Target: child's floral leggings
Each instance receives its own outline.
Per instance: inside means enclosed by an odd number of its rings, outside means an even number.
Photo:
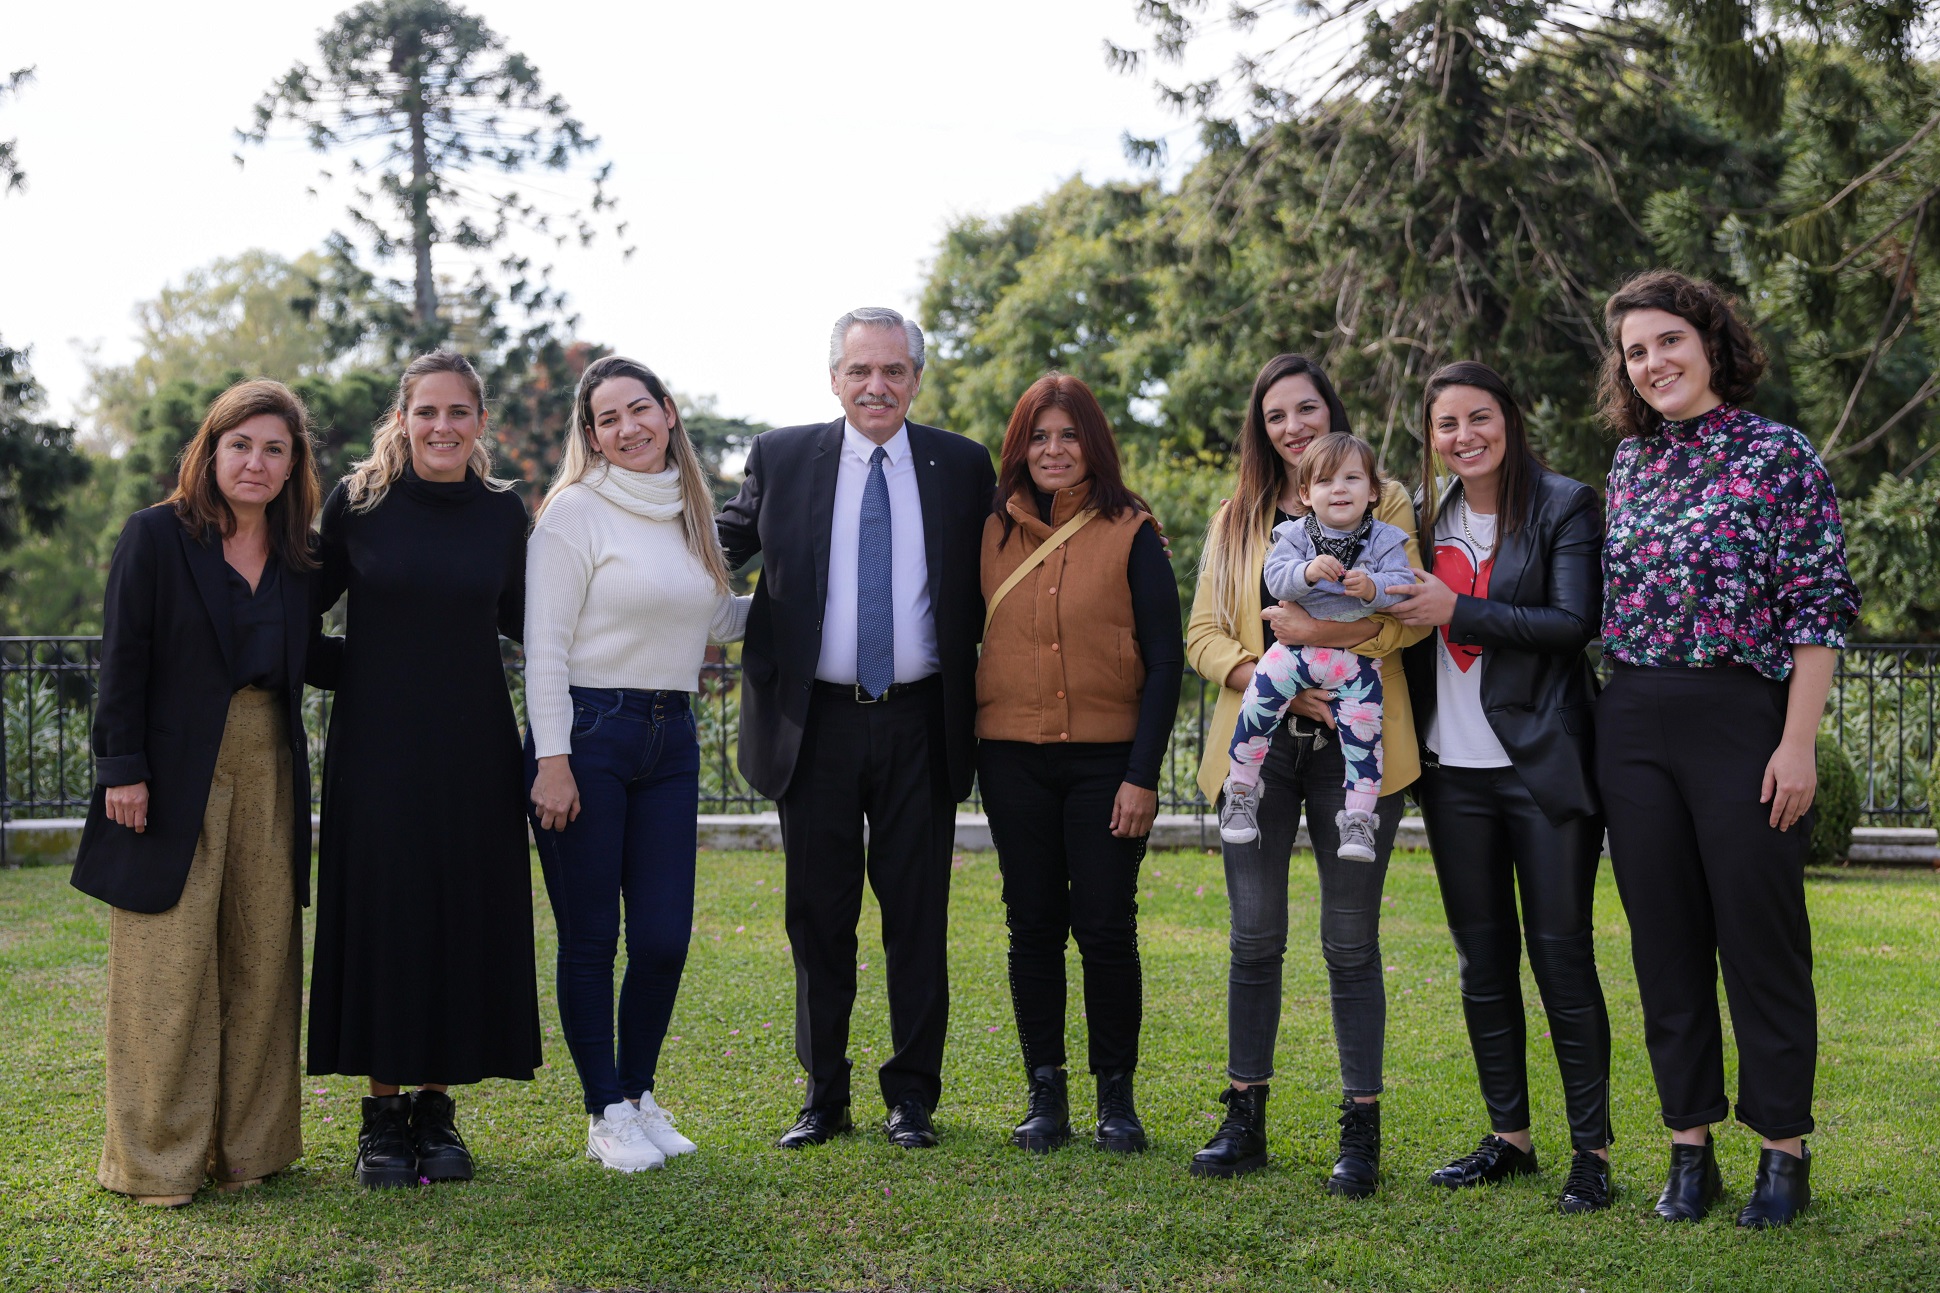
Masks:
[[[1346,771],[1345,788],[1352,794],[1378,796],[1382,772],[1383,691],[1378,660],[1345,649],[1318,647],[1291,648],[1276,642],[1260,658],[1244,695],[1231,747],[1230,778],[1236,784],[1249,787],[1257,785],[1273,731],[1280,725],[1294,696],[1303,689],[1318,688],[1330,692]]]

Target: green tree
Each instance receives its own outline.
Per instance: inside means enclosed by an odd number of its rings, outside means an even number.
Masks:
[[[25,190],[26,174],[20,163],[17,149],[18,139],[0,140],[0,195]],[[14,71],[0,78],[0,104],[10,96],[17,95],[22,87],[34,78],[34,67],[28,67]]]
[[[28,534],[47,534],[61,521],[69,492],[89,479],[89,461],[74,448],[74,428],[40,420],[45,398],[29,367],[27,353],[0,342],[0,557],[12,552]],[[0,567],[0,583],[11,571]]]
[[[353,178],[352,230],[381,264],[402,256],[411,266],[409,282],[382,283],[409,306],[410,334],[392,339],[410,350],[425,350],[453,338],[435,253],[443,247],[475,261],[498,253],[501,284],[488,283],[480,270],[464,290],[488,333],[495,332],[500,299],[536,316],[561,311],[564,299],[550,284],[547,271],[508,248],[519,227],[557,241],[590,242],[616,201],[605,190],[610,164],[590,171],[591,196],[583,206],[558,209],[514,178],[586,169],[598,145],[559,95],[546,91],[537,68],[478,17],[445,0],[371,0],[341,14],[319,36],[319,64],[298,63],[279,79],[258,103],[251,126],[237,133],[242,142],[262,144],[281,123],[295,127],[313,151],[346,159]],[[480,190],[481,173],[497,172],[506,181],[489,192]],[[338,248],[348,254],[354,239],[338,238]]]
[[[137,411],[174,382],[205,388],[232,372],[290,382],[343,372],[359,358],[382,359],[347,347],[341,319],[380,306],[356,279],[346,283],[329,251],[311,252],[292,260],[255,248],[195,269],[135,307],[139,351],[127,365],[97,366],[89,374],[96,426],[116,443],[126,444],[134,437]]]

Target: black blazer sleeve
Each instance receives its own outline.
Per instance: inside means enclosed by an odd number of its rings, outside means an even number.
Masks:
[[[103,610],[103,638],[95,719],[92,734],[98,785],[114,787],[143,783],[151,779],[146,744],[148,686],[155,624],[157,585],[157,555],[154,535],[138,514],[124,525],[109,566]]]
[[[755,437],[746,464],[742,485],[736,495],[728,501],[716,518],[717,531],[729,569],[738,570],[762,550],[758,525],[763,492],[763,439]]]
[[[1549,550],[1546,603],[1537,605],[1520,605],[1460,595],[1450,625],[1450,639],[1463,644],[1509,648],[1565,656],[1581,652],[1600,632],[1602,516],[1597,496],[1588,486],[1577,484],[1556,525]]]

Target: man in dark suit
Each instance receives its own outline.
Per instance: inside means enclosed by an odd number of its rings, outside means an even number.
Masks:
[[[996,486],[990,454],[976,441],[905,420],[922,378],[922,330],[891,309],[862,309],[838,319],[830,343],[831,387],[846,415],[830,423],[775,429],[755,439],[741,490],[716,519],[730,566],[764,554],[743,645],[739,766],[748,783],[779,805],[786,862],[786,925],[797,970],[796,1048],[809,1077],[803,1114],[778,1143],[787,1149],[822,1143],[850,1126],[849,1021],[856,990],[858,922],[865,872],[881,907],[894,1054],[878,1070],[890,1141],[906,1148],[932,1147],[948,1008],[946,922],[956,803],[968,796],[974,776],[975,672],[983,612],[979,573],[980,539]]]

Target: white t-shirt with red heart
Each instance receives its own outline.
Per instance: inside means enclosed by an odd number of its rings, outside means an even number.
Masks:
[[[1486,720],[1481,694],[1483,647],[1449,642],[1449,625],[1436,630],[1437,689],[1436,710],[1426,735],[1426,745],[1446,767],[1493,768],[1510,766],[1512,762]],[[1432,572],[1456,593],[1486,598],[1494,562],[1497,517],[1469,512],[1466,525],[1476,542],[1472,544],[1464,529],[1461,503],[1457,502],[1437,515]]]

